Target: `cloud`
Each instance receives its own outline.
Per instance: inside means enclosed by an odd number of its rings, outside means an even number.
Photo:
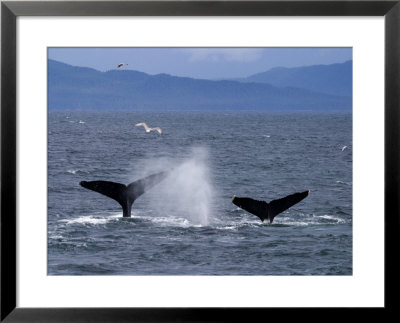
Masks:
[[[197,61],[220,62],[225,62],[223,61],[232,62],[252,62],[258,60],[262,57],[262,53],[261,49],[251,48],[198,48],[194,49],[189,49],[185,50],[189,53],[189,61]]]

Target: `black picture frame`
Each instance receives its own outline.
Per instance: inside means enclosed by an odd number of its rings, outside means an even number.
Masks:
[[[399,213],[400,201],[399,186],[400,176],[399,172],[400,82],[400,0],[388,1],[334,1],[330,0],[304,1],[275,1],[263,0],[261,1],[64,1],[2,1],[1,6],[1,296],[1,322],[144,322],[182,322],[197,321],[228,322],[241,321],[244,316],[249,321],[265,318],[267,313],[278,312],[279,320],[295,311],[305,318],[310,320],[308,309],[266,308],[260,309],[224,308],[20,308],[16,306],[17,295],[16,276],[17,267],[16,260],[16,207],[17,178],[16,167],[17,162],[16,149],[16,45],[17,39],[16,20],[18,16],[384,16],[385,26],[385,186],[385,308],[367,312],[368,318],[381,317],[382,311],[389,312],[397,311],[396,296],[399,285],[399,276],[396,270],[396,263],[399,253],[399,232],[400,224]],[[327,309],[330,318],[339,317],[335,309]]]

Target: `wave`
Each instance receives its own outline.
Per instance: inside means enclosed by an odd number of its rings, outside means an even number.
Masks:
[[[328,214],[322,214],[322,215],[302,213],[295,214],[285,213],[276,217],[271,225],[268,221],[261,222],[257,217],[237,209],[217,216],[211,216],[209,220],[208,224],[202,224],[181,216],[175,216],[171,214],[157,215],[151,210],[140,211],[134,210],[131,218],[122,218],[122,212],[114,213],[86,215],[68,219],[59,219],[58,222],[67,225],[88,225],[92,226],[101,225],[105,225],[109,223],[115,223],[132,222],[137,224],[144,223],[150,223],[155,226],[163,227],[184,228],[207,228],[219,230],[239,230],[245,228],[253,228],[269,226],[310,226],[325,225],[346,224],[351,223],[351,218],[347,218]]]
[[[91,225],[105,224],[120,218],[122,214],[116,214],[111,215],[107,215],[107,217],[94,215],[82,216],[76,218],[70,219],[62,219],[58,221],[67,225],[76,224],[93,224]]]
[[[161,226],[184,227],[203,227],[204,225],[192,222],[186,218],[171,216],[162,216],[142,215],[144,214],[137,215],[137,211],[135,215],[134,212],[130,218],[124,218],[121,213],[115,213],[100,215],[92,215],[80,216],[75,218],[67,219],[62,219],[58,220],[59,223],[63,223],[66,225],[73,225],[77,224],[88,225],[103,225],[112,222],[126,221],[135,222],[151,222],[157,225]],[[144,213],[150,213],[149,211]]]
[[[168,216],[166,217],[157,217],[149,218],[151,217],[145,218],[148,220],[154,223],[159,224],[163,226],[184,227],[184,228],[191,227],[204,227],[205,225],[194,223],[189,221],[188,219],[179,217]],[[139,217],[142,218],[144,217]]]
[[[348,185],[352,185],[352,183],[350,182],[346,182],[338,180],[336,182],[337,184]]]
[[[340,223],[345,223],[350,222],[342,218],[336,216],[328,215],[319,215],[314,217],[321,219],[329,221],[327,222]]]
[[[88,174],[88,171],[86,171],[79,169],[68,169],[67,168],[66,173],[74,175],[84,175]]]

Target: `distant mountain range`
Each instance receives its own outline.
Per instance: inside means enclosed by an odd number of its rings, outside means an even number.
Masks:
[[[194,110],[246,109],[259,110],[333,110],[350,110],[352,106],[351,89],[351,74],[346,81],[350,86],[350,90],[343,90],[343,80],[341,64],[327,65],[339,75],[328,82],[323,82],[322,78],[326,77],[325,70],[327,66],[304,67],[301,73],[295,69],[274,69],[239,80],[224,80],[216,81],[173,76],[165,74],[150,75],[145,73],[131,70],[114,70],[102,72],[89,68],[72,66],[52,60],[48,60],[48,101],[49,109],[89,110],[141,110],[145,109],[160,110]],[[311,80],[307,81],[306,75],[312,67]],[[329,82],[333,84],[330,92],[323,89],[329,88]],[[289,70],[296,70],[290,78]],[[315,86],[319,77],[320,88]],[[299,82],[303,77],[304,83]],[[326,84],[325,88],[322,83]]]
[[[294,87],[307,89],[312,91],[334,95],[352,97],[352,61],[348,61],[344,63],[325,65],[319,65],[291,68],[278,67],[262,73],[255,74],[246,78],[240,79],[237,81],[246,82],[266,83],[274,86],[283,87]]]

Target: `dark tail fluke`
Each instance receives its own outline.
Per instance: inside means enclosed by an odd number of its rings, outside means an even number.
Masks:
[[[80,185],[85,188],[92,190],[109,197],[115,200],[122,206],[123,212],[123,217],[130,217],[132,205],[137,198],[143,194],[149,189],[166,178],[169,172],[161,172],[146,177],[138,180],[127,185],[122,184],[108,181],[84,181],[80,182]]]
[[[309,190],[303,192],[292,194],[280,199],[274,200],[269,203],[264,201],[260,201],[249,198],[244,198],[233,196],[232,198],[232,202],[239,207],[259,217],[263,221],[268,218],[271,224],[275,216],[291,207],[299,202],[309,195],[310,191]]]
[[[286,210],[292,206],[298,203],[308,196],[311,190],[307,190],[307,191],[292,194],[280,199],[274,200],[269,203],[269,215],[270,223],[271,223],[274,217],[280,213]]]
[[[253,199],[244,197],[244,198],[233,196],[232,199],[233,204],[259,217],[263,222],[265,218],[268,218],[268,205],[269,204],[264,201],[255,200]]]

